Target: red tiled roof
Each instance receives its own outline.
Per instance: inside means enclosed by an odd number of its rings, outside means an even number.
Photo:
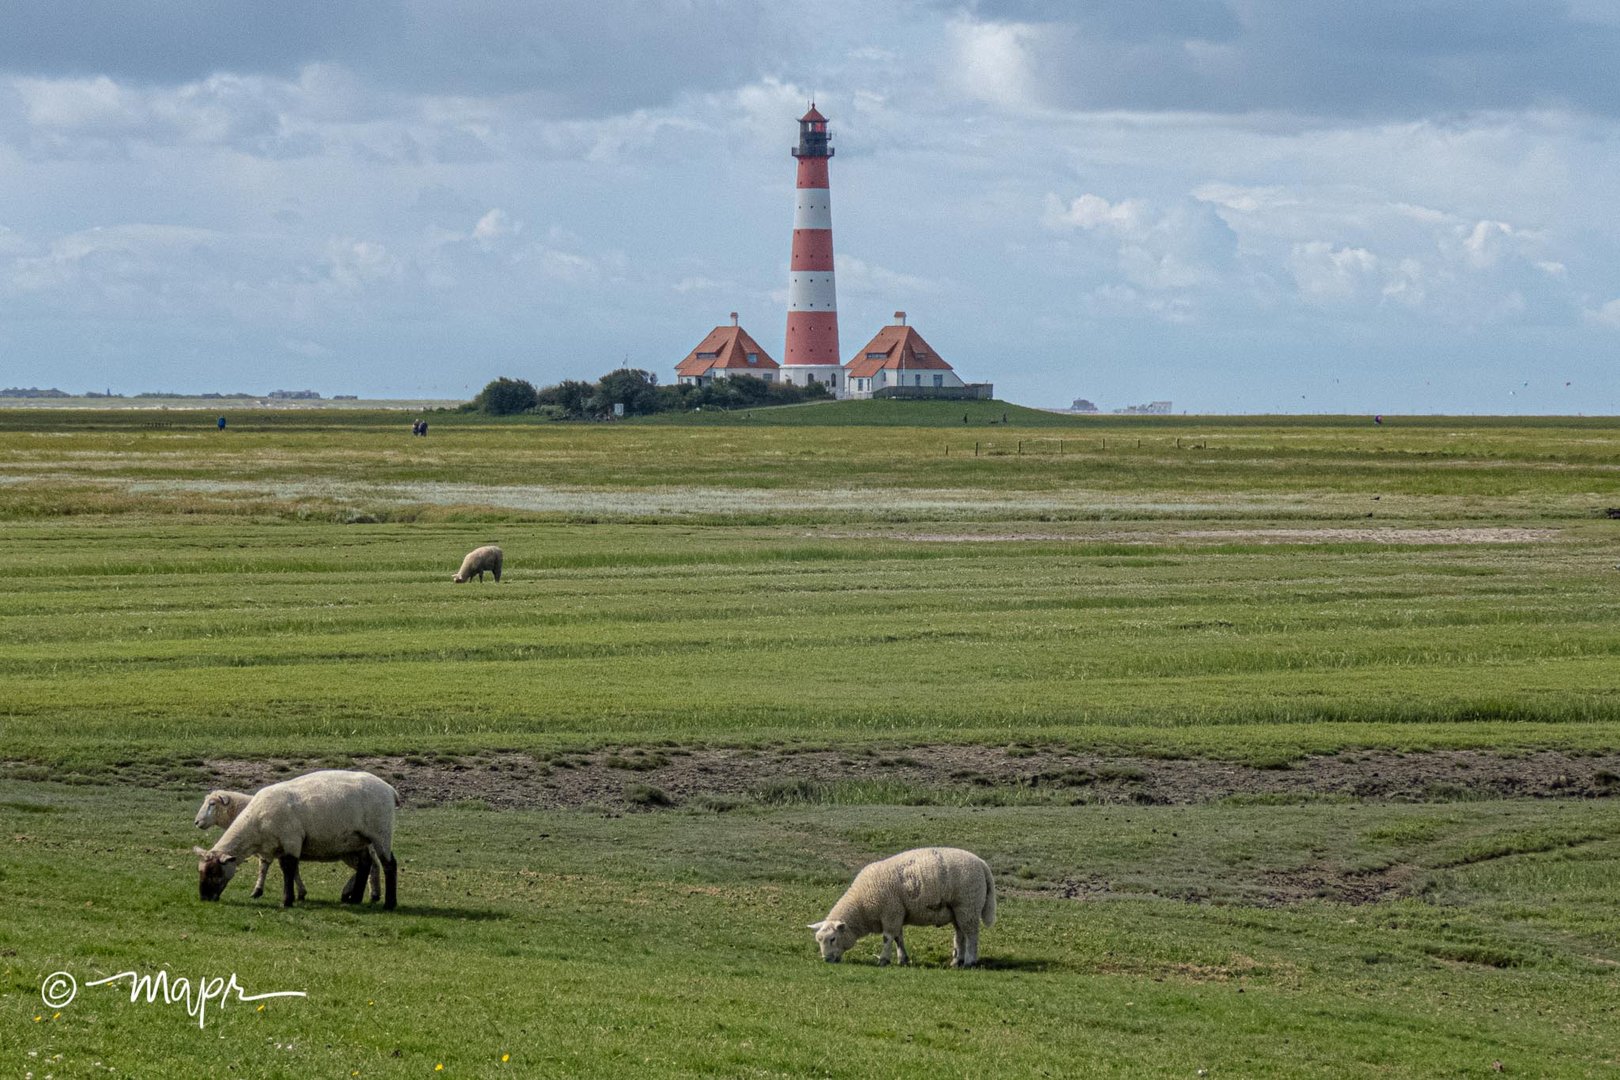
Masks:
[[[845,366],[847,376],[859,378],[871,377],[881,370],[953,370],[951,366],[941,358],[913,327],[906,325],[890,325],[882,328],[874,338],[858,351]]]
[[[717,327],[675,367],[678,376],[700,376],[714,369],[728,369],[747,372],[779,369],[779,365],[739,325],[723,325]],[[757,363],[748,363],[748,354],[757,355]]]
[[[800,118],[800,122],[826,122],[827,118],[820,113],[812,103],[806,114]]]

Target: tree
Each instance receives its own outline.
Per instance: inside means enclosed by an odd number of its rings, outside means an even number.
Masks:
[[[593,410],[600,415],[611,415],[614,404],[623,404],[626,416],[646,415],[658,411],[657,376],[647,370],[622,368],[601,376],[592,403]]]
[[[558,384],[541,389],[537,395],[537,404],[543,406],[554,406],[568,419],[583,419],[589,415],[589,405],[596,388],[594,384],[578,380],[566,380]]]
[[[473,401],[478,410],[491,415],[510,415],[527,412],[537,404],[537,392],[534,386],[526,380],[501,377],[489,382]]]

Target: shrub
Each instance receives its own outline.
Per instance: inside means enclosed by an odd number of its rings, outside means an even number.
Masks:
[[[492,415],[510,415],[527,412],[537,404],[537,392],[534,386],[526,380],[502,377],[489,382],[473,401],[479,411]]]

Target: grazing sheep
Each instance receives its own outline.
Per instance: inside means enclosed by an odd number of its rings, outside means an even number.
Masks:
[[[212,827],[227,828],[247,806],[252,798],[251,794],[222,790],[214,790],[206,797],[195,818],[195,824],[200,830]],[[271,860],[260,855],[258,874],[250,897],[255,898],[262,896]],[[374,862],[371,867],[370,880],[371,900],[375,902],[381,897],[381,881],[380,866]],[[295,880],[297,899],[301,901],[307,898],[307,890],[300,874]]]
[[[903,941],[904,925],[941,926],[954,923],[955,931],[951,967],[973,967],[978,961],[978,940],[981,918],[985,927],[995,924],[996,904],[992,872],[984,860],[967,851],[954,848],[925,848],[910,850],[865,866],[824,919],[810,925],[824,961],[835,962],[861,937],[881,930],[884,941],[878,964],[888,964],[892,942],[901,964],[910,962]]]
[[[340,895],[344,903],[358,903],[363,897],[375,851],[386,881],[385,908],[396,907],[397,863],[392,851],[393,814],[400,799],[390,784],[368,773],[325,769],[269,786],[259,791],[210,849],[194,848],[199,857],[199,896],[204,900],[217,900],[239,867],[240,858],[250,855],[278,859],[283,873],[283,906],[292,906],[300,859],[347,862],[355,871]]]
[[[486,545],[472,551],[466,555],[459,570],[451,579],[456,583],[468,582],[475,574],[482,582],[484,571],[490,571],[497,583],[501,580],[503,557],[502,549],[494,545]]]

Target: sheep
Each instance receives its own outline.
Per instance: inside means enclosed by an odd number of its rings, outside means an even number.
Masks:
[[[979,925],[993,926],[997,912],[991,868],[976,854],[956,848],[919,848],[865,866],[823,920],[810,924],[823,960],[834,963],[862,937],[881,930],[884,940],[878,963],[888,965],[892,942],[902,966],[910,961],[903,940],[903,925],[955,926],[951,967],[971,967],[977,964]]]
[[[227,828],[241,813],[252,799],[252,795],[240,792],[216,790],[207,795],[195,818],[195,824],[200,829],[212,827]],[[260,855],[258,874],[250,897],[257,898],[262,896],[271,860]],[[381,897],[381,883],[380,866],[374,862],[371,868],[370,878],[371,900],[375,902]],[[307,891],[300,873],[295,880],[297,899],[301,901],[307,898]]]
[[[358,903],[362,899],[375,852],[386,882],[385,909],[396,907],[397,863],[392,851],[394,812],[400,800],[392,785],[366,772],[322,770],[269,786],[259,791],[210,849],[193,848],[199,858],[199,896],[204,901],[218,900],[237,870],[241,858],[248,855],[278,859],[283,875],[283,906],[292,906],[300,859],[347,862],[355,871],[341,893],[343,903]]]
[[[502,550],[496,545],[486,545],[472,551],[466,555],[459,570],[451,579],[456,583],[468,582],[475,574],[482,583],[484,571],[490,571],[497,583],[501,580],[503,556]]]

